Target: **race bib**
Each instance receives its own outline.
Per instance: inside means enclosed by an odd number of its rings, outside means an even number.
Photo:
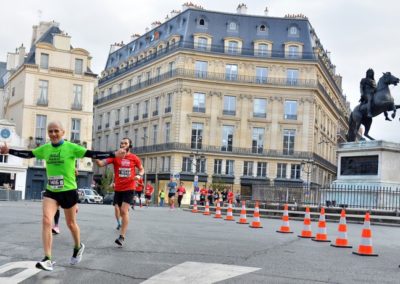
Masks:
[[[130,177],[131,175],[131,169],[129,168],[120,168],[119,171],[119,177]]]
[[[48,185],[53,189],[60,189],[64,187],[64,178],[61,174],[61,176],[52,176],[48,177]]]

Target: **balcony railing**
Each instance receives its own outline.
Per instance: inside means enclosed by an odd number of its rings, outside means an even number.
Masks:
[[[204,113],[206,112],[205,107],[203,107],[193,106],[193,107],[192,111],[195,112]]]
[[[129,118],[125,118],[124,121],[124,123],[129,123]]]
[[[312,79],[296,79],[297,85],[289,84],[286,77],[268,77],[264,85],[256,82],[256,76],[238,75],[236,76],[236,80],[232,81],[227,79],[225,73],[220,73],[208,72],[206,78],[202,78],[202,80],[219,81],[226,82],[263,85],[274,86],[280,86],[297,88],[301,87],[310,88],[316,88],[317,84],[316,80]],[[195,79],[195,70],[182,68],[178,68],[171,71],[169,71],[159,76],[158,75],[159,79],[154,78],[150,80],[149,85],[145,86],[143,83],[134,85],[130,87],[101,98],[95,98],[94,103],[95,105],[104,103],[109,101],[126,95],[131,94],[144,88],[148,86],[152,85],[174,78],[182,78]]]
[[[40,106],[48,106],[48,99],[42,98],[37,100],[37,105]]]
[[[117,120],[115,122],[115,126],[119,126],[120,122],[121,121]]]
[[[172,45],[168,46],[144,58],[140,59],[134,63],[128,65],[123,68],[118,68],[117,71],[104,77],[99,80],[99,86],[101,86],[107,82],[116,78],[127,72],[137,69],[144,65],[161,58],[176,51],[193,50],[204,53],[217,54],[226,54],[235,57],[245,57],[266,58],[270,58],[288,60],[317,61],[317,60],[321,61],[321,64],[324,64],[317,54],[313,52],[304,52],[296,54],[295,58],[289,58],[287,53],[285,53],[284,49],[276,50],[265,52],[252,48],[241,48],[238,52],[230,53],[227,50],[224,45],[204,45],[200,46],[192,42],[186,42],[182,41]]]
[[[71,106],[71,109],[74,110],[82,110],[82,104],[73,103]]]
[[[109,128],[109,123],[106,123],[105,126],[105,128]]]
[[[137,115],[134,116],[134,121],[135,121],[139,120],[139,116]]]
[[[223,110],[223,115],[227,115],[234,116],[236,115],[236,111],[234,110]]]
[[[142,116],[143,120],[144,119],[148,118],[148,113],[144,113]]]
[[[171,106],[169,106],[165,108],[165,113],[167,113],[171,112]]]
[[[156,111],[153,111],[152,115],[155,116],[159,115],[158,114],[158,110],[154,110]]]

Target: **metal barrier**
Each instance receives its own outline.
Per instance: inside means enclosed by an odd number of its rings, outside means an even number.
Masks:
[[[22,191],[12,190],[6,190],[0,189],[0,201],[17,201],[22,200]]]

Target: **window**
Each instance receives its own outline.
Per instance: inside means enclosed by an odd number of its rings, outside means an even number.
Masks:
[[[173,61],[171,62],[169,62],[168,67],[168,73],[171,75],[169,76],[173,76],[175,72],[176,66],[175,62]]]
[[[40,60],[40,68],[44,69],[48,69],[49,67],[49,54],[41,53]]]
[[[146,73],[146,86],[150,85],[151,81],[151,72],[149,71],[147,72]]]
[[[141,81],[142,77],[143,76],[139,75],[137,77],[137,84],[140,88],[142,83]]]
[[[299,164],[292,164],[291,167],[291,179],[300,179],[301,165]]]
[[[110,124],[110,118],[111,116],[110,112],[107,112],[106,117],[106,121],[105,128],[109,128]]]
[[[256,99],[258,98],[254,99],[253,108],[253,117],[260,118],[266,118],[267,100],[265,99]]]
[[[138,144],[138,129],[134,129],[133,142],[133,144],[136,148]]]
[[[171,157],[167,156],[168,157],[162,157],[162,171],[164,172],[168,172],[170,171]]]
[[[208,62],[204,61],[196,61],[195,64],[195,77],[198,78],[207,78],[208,64]]]
[[[215,159],[214,162],[214,174],[222,174],[222,159]]]
[[[36,120],[35,141],[37,145],[39,145],[44,144],[46,137],[46,132],[47,116],[43,115],[36,115]]]
[[[121,112],[120,109],[117,109],[116,111],[115,122],[115,126],[118,126],[120,123],[120,116]]]
[[[198,112],[205,113],[205,94],[201,93],[194,93],[193,96],[193,112]]]
[[[130,112],[130,106],[126,106],[125,111],[125,117],[124,122],[127,123],[129,122]]]
[[[263,151],[264,135],[265,129],[263,128],[255,127],[253,128],[252,139],[252,153],[257,153],[261,154]]]
[[[291,26],[288,31],[289,36],[298,36],[298,34],[299,32],[297,27],[295,26]]]
[[[200,36],[197,40],[197,49],[200,50],[206,51],[207,49],[208,42],[207,38],[201,37]]]
[[[286,155],[293,155],[294,153],[295,135],[295,130],[290,130],[286,129],[284,130],[283,145],[283,154]]]
[[[78,110],[82,110],[82,85],[75,85],[74,83],[73,88],[73,93],[74,99],[72,107],[72,109]]]
[[[165,130],[165,143],[169,143],[170,141],[170,131],[171,126],[170,122],[166,122],[165,125],[164,132]]]
[[[71,141],[76,143],[80,143],[80,135],[81,125],[81,121],[80,119],[72,118],[71,123]]]
[[[231,31],[236,31],[237,29],[237,24],[234,22],[230,22],[228,26],[228,29]]]
[[[171,112],[172,100],[172,95],[170,92],[168,95],[167,93],[166,102],[165,113],[167,113]]]
[[[238,54],[239,52],[238,42],[234,41],[229,41],[228,44],[227,49],[227,53],[232,54]]]
[[[234,160],[226,160],[226,164],[225,171],[226,175],[234,175]]]
[[[147,118],[148,116],[149,104],[149,100],[146,100],[144,103],[143,107],[143,111],[142,118]]]
[[[297,101],[287,100],[285,100],[284,109],[284,119],[289,120],[297,120]]]
[[[267,177],[267,163],[265,162],[258,162],[257,165],[257,177]]]
[[[39,105],[47,106],[48,104],[48,81],[43,80],[39,80],[39,97],[37,103]]]
[[[299,47],[294,45],[290,45],[288,48],[288,57],[292,59],[296,59],[300,58],[300,56]]]
[[[98,125],[98,129],[99,131],[102,127],[103,121],[103,114],[100,114],[99,117]]]
[[[109,135],[106,135],[105,138],[105,150],[108,151],[109,149],[110,144],[109,141]]]
[[[182,171],[185,172],[192,172],[192,159],[188,157],[183,157],[182,162]]]
[[[140,110],[139,112],[140,108],[140,103],[136,103],[135,112],[134,119],[135,121],[139,119],[139,114]]]
[[[75,59],[75,74],[82,74],[83,72],[83,60],[81,59]]]
[[[298,83],[298,70],[296,69],[287,69],[287,84],[290,85],[297,85]]]
[[[159,114],[159,106],[160,98],[158,97],[156,97],[154,101],[154,107],[153,116],[155,116]]]
[[[201,149],[202,147],[202,140],[203,124],[201,123],[192,123],[192,127],[191,142],[191,148],[194,149]]]
[[[277,178],[281,178],[286,179],[286,172],[287,164],[283,163],[278,163],[277,166]]]
[[[222,141],[222,145],[221,150],[223,151],[227,151],[231,152],[232,150],[233,140],[233,136],[234,126],[224,125],[223,124]]]
[[[243,174],[245,176],[253,176],[253,168],[254,162],[252,161],[244,161]]]
[[[266,32],[267,30],[266,26],[263,24],[261,26],[260,24],[259,31],[262,32]]]
[[[157,143],[158,129],[158,125],[153,125],[153,143],[151,144],[156,145]]]
[[[205,156],[194,156],[192,160],[192,170],[195,174],[200,173],[206,173],[206,159],[203,157]]]
[[[120,133],[116,132],[114,138],[114,146],[117,150],[118,149],[120,144],[119,134]]]
[[[267,83],[268,68],[264,67],[256,67],[256,83],[260,83],[263,84]]]
[[[147,127],[143,127],[143,137],[142,135],[143,142],[143,146],[146,146],[147,144],[147,137],[148,139],[147,131]]]
[[[225,74],[226,80],[235,81],[238,79],[238,66],[236,65],[231,64],[227,64],[226,66],[226,70]]]
[[[268,45],[266,44],[258,44],[258,48],[256,54],[257,55],[263,57],[267,57],[268,55]]]
[[[223,114],[226,115],[236,115],[236,97],[232,96],[224,96],[224,103]]]

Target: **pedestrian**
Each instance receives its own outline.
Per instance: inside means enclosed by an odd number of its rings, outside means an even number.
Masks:
[[[169,205],[171,210],[175,209],[175,197],[177,184],[173,179],[171,176],[170,181],[167,185],[168,191],[168,199]]]
[[[147,183],[145,191],[145,199],[147,208],[149,207],[153,192],[154,192],[154,189],[152,185],[150,180],[148,181],[147,182]]]
[[[162,189],[159,195],[160,199],[160,201],[159,206],[162,207],[164,206],[165,195],[165,191],[166,190]]]
[[[181,205],[182,199],[184,195],[185,193],[186,195],[186,190],[184,186],[184,183],[182,182],[180,182],[180,185],[177,190],[178,196],[178,206],[180,209]]]
[[[210,187],[207,192],[207,196],[209,203],[209,205],[213,206],[214,197],[214,193],[212,189]]]
[[[136,181],[136,187],[135,187],[133,200],[132,209],[134,209],[136,204],[136,200],[138,199],[138,201],[140,208],[142,207],[142,203],[141,198],[143,192],[144,186],[144,181],[142,177]]]
[[[240,206],[241,198],[240,194],[238,191],[235,195],[235,198],[237,206]]]
[[[105,160],[96,160],[96,164],[100,167],[103,167],[109,164],[112,164],[114,168],[114,179],[115,185],[114,204],[117,204],[119,208],[122,221],[119,237],[115,241],[116,245],[122,246],[125,240],[129,221],[129,209],[131,201],[133,197],[136,186],[136,182],[143,177],[144,169],[140,160],[137,156],[130,152],[133,146],[132,141],[128,138],[123,138],[120,142],[120,149],[126,151],[126,155],[122,157],[112,157]],[[140,172],[136,175],[136,168]]]
[[[21,150],[9,149],[5,143],[0,149],[1,154],[9,154],[23,158],[35,158],[46,161],[47,188],[43,195],[42,210],[43,214],[42,221],[42,233],[44,254],[44,258],[35,264],[37,268],[49,271],[53,270],[54,262],[52,258],[52,220],[59,206],[64,209],[64,213],[67,225],[72,235],[74,242],[73,254],[70,261],[71,266],[81,262],[85,246],[81,241],[79,227],[76,221],[76,212],[78,200],[77,186],[75,174],[75,169],[76,159],[85,157],[96,158],[103,158],[115,156],[122,157],[125,153],[124,149],[116,152],[102,152],[89,150],[77,144],[66,141],[63,138],[65,131],[61,123],[57,121],[48,123],[47,130],[50,142],[42,145],[32,150]]]

